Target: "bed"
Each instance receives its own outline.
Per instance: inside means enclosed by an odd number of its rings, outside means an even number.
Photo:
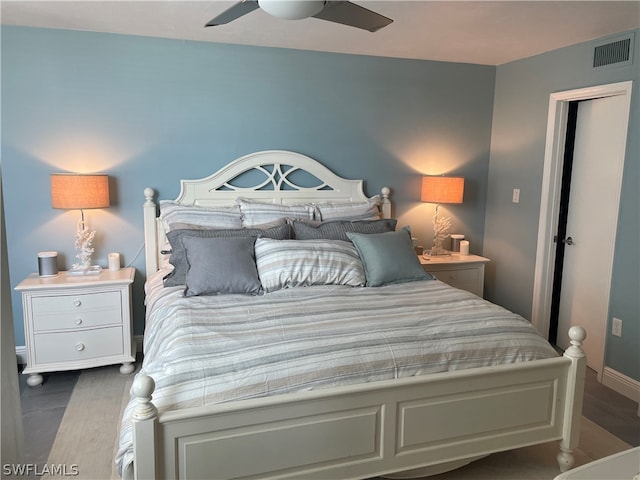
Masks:
[[[559,440],[558,468],[564,472],[573,465],[572,450],[577,447],[586,361],[581,345],[586,335],[580,326],[570,329],[572,346],[560,357],[527,321],[470,293],[447,286],[395,252],[410,246],[410,235],[393,221],[389,188],[369,199],[364,193],[362,180],[344,180],[308,156],[286,151],[264,151],[241,157],[207,178],[181,181],[181,193],[175,201],[155,202],[153,189],[145,189],[144,220],[146,263],[146,319],[143,362],[123,417],[117,464],[123,478],[322,478],[416,477],[444,472],[495,452],[555,440]],[[241,238],[218,232],[236,230],[239,209],[241,232],[256,231]],[[208,210],[215,212],[217,224],[197,223]]]

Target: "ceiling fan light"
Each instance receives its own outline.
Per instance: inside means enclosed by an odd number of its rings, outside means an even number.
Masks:
[[[310,17],[318,13],[323,9],[325,2],[322,0],[258,0],[259,7],[274,17],[293,20],[303,19]]]

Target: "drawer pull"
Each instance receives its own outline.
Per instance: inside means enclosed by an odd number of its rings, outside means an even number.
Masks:
[[[80,307],[82,303],[80,300],[76,299],[73,303],[74,306],[76,307]]]
[[[82,343],[77,343],[75,347],[78,352],[83,351],[85,349],[85,345]]]
[[[81,325],[83,322],[82,318],[78,318],[75,320],[75,324],[77,325]]]

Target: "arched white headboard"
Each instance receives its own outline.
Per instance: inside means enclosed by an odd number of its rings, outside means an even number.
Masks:
[[[215,206],[232,206],[239,197],[284,204],[291,203],[326,201],[343,202],[354,202],[366,200],[363,188],[363,181],[344,179],[310,157],[290,151],[271,150],[252,153],[235,160],[211,175],[204,178],[191,180],[180,180],[181,188],[180,193],[175,202],[186,205]],[[146,270],[148,274],[157,270],[161,249],[165,242],[164,225],[157,219],[157,205],[154,199],[155,193],[153,189],[147,187],[144,192],[146,200],[144,204],[144,223]],[[390,190],[386,187],[381,190],[381,211],[383,218],[391,218]],[[245,181],[250,181],[249,185],[238,183],[241,178]]]

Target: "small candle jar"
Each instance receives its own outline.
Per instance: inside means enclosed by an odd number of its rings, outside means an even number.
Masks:
[[[108,256],[108,267],[110,271],[118,271],[120,268],[120,257],[119,253],[109,253]]]

